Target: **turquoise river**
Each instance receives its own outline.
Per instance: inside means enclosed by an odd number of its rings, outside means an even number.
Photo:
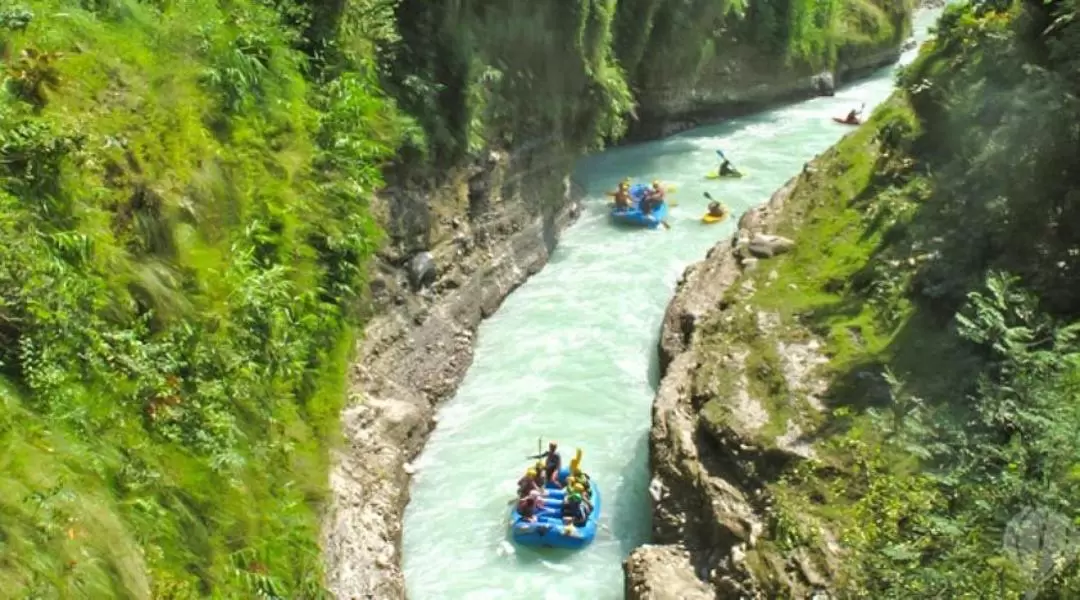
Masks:
[[[634,547],[649,540],[648,450],[651,404],[658,381],[656,346],[662,317],[681,273],[720,240],[730,236],[741,213],[764,201],[811,158],[831,146],[849,130],[831,120],[865,103],[867,114],[893,91],[895,66],[837,91],[834,97],[818,98],[648,143],[613,149],[582,160],[574,177],[589,193],[581,219],[565,232],[549,264],[513,294],[479,330],[475,359],[458,393],[440,409],[438,425],[418,461],[404,522],[403,559],[409,600],[471,600],[513,598],[609,600],[623,598],[622,562]],[[538,438],[558,440],[565,465],[577,447],[584,449],[583,466],[599,484],[603,493],[602,528],[592,546],[577,553],[538,552],[510,544],[507,533],[508,505],[530,454],[536,454]],[[669,230],[627,230],[611,226],[603,194],[626,176],[642,182],[657,178],[676,186]],[[750,176],[742,180],[710,181],[703,177],[717,166],[717,148]],[[705,225],[699,221],[706,208],[705,191],[726,202],[735,215],[721,224]],[[937,13],[923,12],[916,17],[916,40],[925,39]],[[903,56],[901,65],[915,57],[912,50]]]

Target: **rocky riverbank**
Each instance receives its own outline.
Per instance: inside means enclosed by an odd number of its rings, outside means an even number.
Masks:
[[[713,247],[705,260],[686,269],[664,319],[660,343],[662,379],[654,404],[650,448],[654,478],[650,485],[654,502],[654,542],[659,545],[637,548],[625,564],[628,598],[640,600],[742,596],[752,591],[730,575],[740,545],[754,544],[766,525],[761,512],[767,502],[755,473],[769,470],[771,463],[784,460],[792,449],[756,442],[771,418],[762,398],[756,397],[744,377],[732,385],[701,375],[719,357],[729,379],[748,366],[749,351],[740,347],[717,349],[708,335],[717,329],[717,323],[748,307],[734,305],[738,285],[753,285],[742,274],[766,266],[768,258],[791,249],[791,240],[767,234],[797,186],[812,175],[816,160],[799,176],[788,182],[765,204],[742,215],[736,236]],[[704,402],[723,397],[727,406],[705,407]],[[708,419],[712,413],[723,413],[724,418]],[[664,579],[665,586],[647,584]],[[727,353],[722,357],[714,356],[716,350]]]
[[[379,313],[367,327],[351,374],[350,402],[342,418],[346,441],[338,453],[330,481],[334,496],[325,521],[324,540],[329,587],[338,598],[403,598],[405,594],[399,554],[402,514],[408,499],[411,464],[434,426],[436,405],[453,394],[473,359],[473,336],[481,321],[495,311],[506,296],[544,266],[562,230],[577,217],[579,197],[569,179],[565,161],[537,169],[521,156],[491,153],[486,163],[464,171],[430,196],[402,191],[387,197],[381,214],[393,237],[371,284]]]

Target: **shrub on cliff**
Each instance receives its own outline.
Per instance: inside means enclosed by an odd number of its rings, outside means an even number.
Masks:
[[[143,3],[121,0],[82,3],[32,0],[0,9],[0,40],[4,70],[0,104],[0,446],[0,588],[10,597],[317,597],[323,594],[316,511],[326,483],[327,447],[335,439],[357,293],[363,283],[363,265],[378,241],[377,229],[367,215],[365,199],[380,183],[379,164],[390,156],[403,125],[373,80],[369,50],[339,55],[337,68],[311,69],[298,33],[281,23],[281,13],[249,0]],[[318,87],[305,78],[318,72]]]
[[[879,247],[866,246],[866,264],[854,278],[845,305],[874,314],[873,338],[890,341],[852,363],[883,363],[904,372],[904,382],[892,380],[892,402],[870,409],[837,444],[851,470],[834,481],[845,500],[835,502],[848,520],[845,587],[851,595],[890,598],[1019,596],[1029,589],[1048,599],[1080,595],[1080,537],[1075,529],[1078,500],[1080,361],[1080,281],[1080,247],[1077,163],[1080,158],[1080,108],[1076,58],[1080,53],[1079,3],[1074,1],[976,2],[947,9],[936,39],[901,77],[902,97],[874,117],[883,150],[877,175],[858,196],[876,212],[904,206]],[[865,409],[869,401],[842,389],[836,396]]]

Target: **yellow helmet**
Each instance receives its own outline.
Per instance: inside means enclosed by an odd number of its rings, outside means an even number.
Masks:
[[[526,476],[529,477],[535,477],[538,473],[537,469],[533,468],[529,468],[526,472]]]
[[[660,187],[661,184],[659,180],[653,180],[652,182],[652,186],[657,188]]]

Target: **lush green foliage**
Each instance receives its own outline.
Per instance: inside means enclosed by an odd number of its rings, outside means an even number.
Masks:
[[[358,53],[338,56],[349,75],[308,84],[301,39],[281,24],[279,13],[254,2],[189,0],[141,4],[126,0],[76,4],[48,0],[0,9],[5,71],[0,103],[0,486],[0,588],[11,597],[314,597],[322,595],[317,510],[326,482],[327,445],[336,439],[350,339],[347,323],[364,280],[363,266],[380,238],[365,209],[365,198],[381,183],[379,171],[401,128]]]
[[[389,88],[402,100],[402,106],[417,118],[428,134],[424,144],[416,149],[427,154],[430,164],[442,167],[462,160],[489,146],[519,147],[542,145],[574,156],[608,138],[616,138],[624,131],[624,116],[631,107],[631,96],[611,50],[611,31],[617,3],[613,0],[584,0],[567,4],[513,0],[492,3],[468,0],[442,3],[402,0],[397,9],[401,39],[387,50]]]
[[[1079,2],[982,2],[949,9],[939,25],[939,37],[901,77],[904,92],[877,112],[869,125],[844,141],[828,164],[837,169],[838,181],[804,201],[815,217],[801,224],[799,249],[778,261],[778,291],[796,283],[798,291],[774,292],[758,299],[826,338],[831,356],[830,422],[821,428],[821,459],[790,473],[777,488],[806,512],[840,525],[847,548],[842,592],[849,598],[1017,597],[1037,588],[1042,598],[1066,598],[1080,595],[1080,534],[1067,532],[1080,514],[1080,321],[1080,291],[1075,274],[1080,265],[1080,241],[1075,228],[1079,182],[1074,167],[1080,157],[1077,57],[1080,53]],[[1016,525],[1025,522],[1051,526],[1051,539],[1015,539]],[[890,389],[867,384],[883,373]],[[864,160],[874,160],[872,171],[860,168]]]

